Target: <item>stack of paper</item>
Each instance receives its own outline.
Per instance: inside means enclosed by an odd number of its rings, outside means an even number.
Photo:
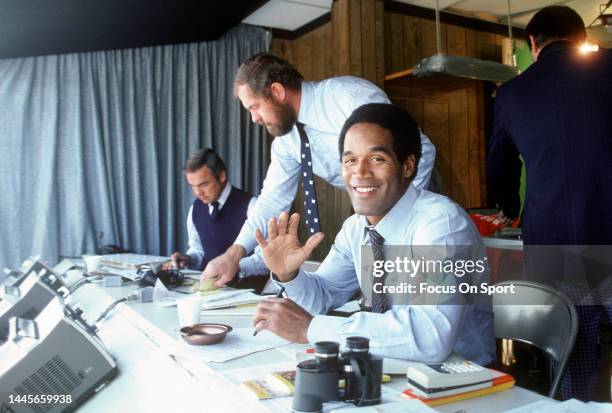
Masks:
[[[205,310],[234,307],[250,304],[255,304],[266,298],[255,294],[250,290],[246,290],[230,288],[221,288],[221,289],[205,293],[203,296],[202,307]],[[163,307],[167,307],[176,305],[176,300],[182,298],[199,293],[186,294],[173,291],[167,289],[159,279],[156,282],[153,294],[153,300],[156,305]]]
[[[163,345],[166,351],[171,355],[195,359],[207,362],[223,362],[257,352],[285,345],[289,342],[265,330],[259,332],[258,336],[253,336],[253,328],[237,328],[230,332],[227,336],[224,341],[218,344],[205,346],[195,346],[188,344],[181,338]]]
[[[210,292],[205,295],[204,294],[202,306],[204,310],[232,307],[248,304],[254,304],[266,298],[262,296],[258,296],[249,290],[247,290],[225,288]]]

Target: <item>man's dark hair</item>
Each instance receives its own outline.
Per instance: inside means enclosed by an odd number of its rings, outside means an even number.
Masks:
[[[354,111],[345,122],[340,134],[339,143],[339,151],[341,157],[344,150],[345,135],[352,126],[359,123],[369,123],[374,124],[390,132],[392,137],[392,145],[394,153],[399,163],[403,163],[407,159],[409,155],[414,155],[415,159],[415,169],[411,179],[417,174],[417,168],[421,155],[422,149],[421,145],[420,132],[416,123],[406,110],[396,105],[380,103],[370,103],[361,106]]]
[[[269,53],[258,53],[245,61],[238,69],[234,81],[234,94],[237,95],[237,87],[243,85],[247,84],[254,94],[270,98],[270,86],[276,82],[288,89],[301,91],[301,85],[302,75],[286,60]]]
[[[586,38],[586,34],[584,22],[575,10],[567,6],[554,5],[552,6],[544,7],[535,14],[526,26],[525,31],[526,40],[531,50],[531,44],[529,36],[534,36],[536,47],[540,48],[549,42],[559,40],[567,40],[576,43],[582,43]]]
[[[208,148],[206,148],[192,153],[186,161],[184,165],[184,171],[187,173],[193,173],[205,166],[209,168],[216,179],[219,179],[222,171],[227,171],[223,160],[216,152]]]

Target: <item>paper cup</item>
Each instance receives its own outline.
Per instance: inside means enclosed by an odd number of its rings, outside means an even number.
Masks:
[[[85,264],[86,270],[87,273],[91,273],[97,269],[100,265],[102,257],[98,255],[84,255],[83,258]]]
[[[179,325],[181,327],[187,326],[191,326],[199,323],[200,315],[201,314],[203,297],[199,296],[189,296],[191,297],[180,298],[176,300],[177,306]]]

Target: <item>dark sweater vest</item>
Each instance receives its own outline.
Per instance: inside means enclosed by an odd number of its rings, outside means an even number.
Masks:
[[[210,217],[208,204],[205,204],[198,199],[194,200],[192,215],[193,222],[198,232],[204,251],[204,256],[199,268],[201,269],[205,268],[209,261],[225,252],[227,248],[233,244],[247,218],[248,205],[252,197],[252,194],[232,186],[229,196],[214,221]]]

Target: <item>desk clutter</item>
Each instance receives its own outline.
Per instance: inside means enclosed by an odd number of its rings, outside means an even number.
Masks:
[[[135,376],[133,369],[159,365],[173,370],[172,377],[181,377],[181,383],[197,388],[202,380],[209,379],[261,405],[264,411],[287,412],[293,409],[305,412],[387,412],[432,413],[435,406],[497,393],[514,387],[514,380],[511,376],[470,363],[453,354],[442,364],[425,364],[393,359],[383,359],[369,354],[368,338],[350,337],[341,349],[339,343],[318,342],[313,349],[307,345],[292,344],[264,329],[255,337],[252,328],[238,322],[239,318],[250,318],[261,297],[248,290],[225,288],[209,291],[195,291],[190,286],[179,290],[170,289],[158,278],[154,287],[134,291],[131,286],[104,289],[101,285],[91,285],[86,273],[71,274],[65,262],[53,268],[32,257],[0,283],[0,388],[10,390],[0,394],[0,408],[9,411],[22,411],[9,396],[48,393],[49,388],[70,398],[70,403],[55,403],[51,408],[43,402],[21,402],[47,411],[62,412],[99,399],[97,393],[123,394],[122,387],[113,383],[133,377],[140,381],[154,370]],[[561,403],[548,398],[504,413],[597,413],[610,412],[610,406],[572,400]],[[160,314],[173,326],[170,330],[159,326],[140,312],[146,308],[149,314]],[[182,302],[188,302],[187,315],[181,320],[173,307]],[[225,334],[224,338],[215,343],[196,343],[199,339],[210,338],[216,334]],[[210,314],[227,321],[202,323],[201,316],[208,322]],[[119,299],[111,297],[110,292],[122,295],[131,292]],[[219,394],[219,404],[228,402]],[[236,363],[240,360],[250,360],[244,364]],[[263,355],[274,351],[275,356]]]

